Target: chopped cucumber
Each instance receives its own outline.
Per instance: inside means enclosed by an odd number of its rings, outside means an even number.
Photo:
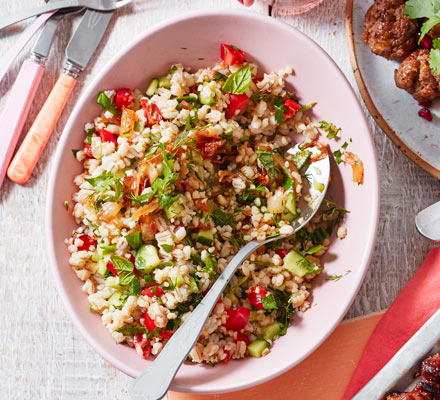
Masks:
[[[117,289],[121,287],[119,283],[118,278],[117,278],[113,276],[110,276],[106,278],[105,282],[105,286]]]
[[[186,284],[185,283],[184,279],[181,274],[176,274],[174,277],[170,277],[171,280],[174,286],[178,287],[184,285],[182,284]]]
[[[293,274],[302,277],[311,273],[305,266],[309,263],[307,259],[302,255],[295,250],[291,250],[285,257],[283,267],[290,271]]]
[[[231,300],[231,301],[233,304],[237,304],[239,303],[239,299],[232,293],[228,293],[227,295],[226,293],[226,297]]]
[[[269,345],[267,341],[262,339],[256,339],[249,345],[248,346],[248,350],[250,355],[254,357],[261,357],[264,350],[269,347]]]
[[[274,322],[265,327],[264,338],[267,340],[272,340],[280,333],[282,328],[281,324],[277,322]]]
[[[115,307],[121,306],[122,304],[120,300],[122,293],[123,292],[117,291],[116,291],[109,297],[108,302],[109,304],[114,306]]]
[[[194,278],[191,275],[189,283],[189,292],[192,293],[197,293],[199,290],[198,286]]]
[[[135,262],[136,269],[144,273],[148,273],[161,264],[156,247],[152,245],[142,245],[136,253]]]
[[[99,262],[100,258],[100,257],[97,251],[94,251],[92,254],[91,258],[93,262]]]
[[[297,215],[295,215],[291,213],[286,209],[287,210],[284,210],[281,216],[281,219],[284,221],[292,222],[296,217],[297,219]]]
[[[204,82],[201,89],[199,93],[199,100],[201,104],[208,105],[214,105],[216,102],[216,94],[211,88],[209,83],[208,82]]]
[[[165,209],[165,213],[168,219],[174,218],[178,216],[183,210],[183,206],[177,201],[173,202],[170,207],[166,208]]]
[[[303,170],[304,168],[308,163],[310,159],[312,153],[308,150],[304,150],[297,153],[296,153],[294,157],[296,166],[299,171]]]
[[[153,78],[150,83],[146,91],[146,94],[148,97],[152,97],[154,95],[155,91],[157,88],[159,84],[159,79],[157,78]]]
[[[297,215],[296,201],[295,197],[293,193],[289,193],[286,204],[286,207],[289,212],[295,216]]]
[[[325,185],[324,184],[319,182],[314,179],[313,182],[313,187],[322,193],[324,191],[325,187]]]
[[[162,88],[170,89],[171,85],[171,81],[165,76],[159,78],[159,87]]]
[[[202,244],[207,246],[211,245],[214,239],[214,237],[212,231],[204,231],[202,230],[197,234],[196,241]]]
[[[101,258],[98,263],[98,269],[97,271],[100,275],[105,276],[107,272],[107,269],[105,261]]]

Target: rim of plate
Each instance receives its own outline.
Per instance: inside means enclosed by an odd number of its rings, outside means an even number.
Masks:
[[[302,32],[281,21],[246,10],[222,9],[208,9],[189,12],[163,21],[140,35],[107,62],[103,69],[94,77],[86,90],[79,97],[62,133],[51,169],[47,193],[45,224],[46,222],[47,247],[52,274],[58,293],[61,298],[67,313],[76,328],[91,347],[102,357],[118,369],[131,377],[135,377],[138,371],[117,358],[100,343],[79,320],[71,305],[71,300],[65,291],[59,268],[56,261],[54,244],[52,240],[52,226],[54,221],[52,212],[55,189],[55,182],[57,167],[62,161],[62,149],[69,136],[68,133],[75,121],[79,116],[79,105],[92,95],[95,84],[113,68],[114,60],[120,59],[134,47],[154,33],[186,20],[210,16],[244,16],[258,20],[265,24],[272,24],[290,34],[301,36],[311,47],[315,47],[328,62],[328,68],[333,69],[332,73],[338,74],[346,84],[347,91],[351,96],[351,101],[355,103],[361,118],[358,122],[364,124],[372,150],[372,170],[375,175],[371,177],[373,190],[372,196],[374,217],[370,222],[368,239],[365,243],[365,247],[369,249],[368,255],[363,258],[360,263],[363,267],[363,272],[347,294],[348,301],[343,311],[326,330],[322,332],[318,341],[298,359],[286,366],[238,384],[232,384],[227,388],[217,387],[207,388],[207,384],[201,388],[197,386],[189,387],[173,383],[170,389],[180,392],[206,394],[232,392],[252,387],[272,379],[284,373],[302,361],[312,353],[327,339],[344,317],[354,300],[363,282],[372,257],[378,229],[380,194],[378,163],[373,137],[366,118],[356,94],[342,71],[324,49]]]
[[[367,108],[371,115],[380,127],[391,140],[398,149],[410,160],[427,172],[438,179],[440,179],[440,170],[436,168],[423,159],[422,157],[410,148],[407,145],[395,132],[386,121],[376,106],[372,99],[364,81],[361,71],[359,67],[354,44],[353,23],[353,10],[354,0],[347,0],[345,12],[345,27],[347,43],[352,70],[361,96]]]

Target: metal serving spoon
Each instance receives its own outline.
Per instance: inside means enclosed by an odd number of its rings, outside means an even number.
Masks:
[[[181,365],[187,358],[191,350],[197,341],[206,321],[220,296],[239,266],[246,260],[248,256],[261,246],[273,241],[287,238],[288,236],[275,236],[260,242],[254,241],[248,242],[232,259],[221,275],[217,279],[209,291],[191,314],[172,336],[164,348],[156,358],[151,366],[144,371],[132,384],[129,390],[132,400],[159,400],[165,396],[173,379]],[[292,223],[293,231],[289,236],[294,234],[308,223],[318,210],[324,198],[329,183],[330,173],[330,166],[329,157],[327,156],[321,160],[313,162],[307,170],[308,179],[311,183],[308,188],[302,188],[308,191],[312,199],[311,203],[299,202],[297,206],[301,216]],[[311,151],[313,155],[317,156],[322,153],[315,146],[307,149]],[[298,145],[287,152],[295,154],[300,150]]]
[[[440,241],[440,202],[437,202],[421,211],[416,215],[415,223],[418,230],[420,234],[431,240],[436,241]]]
[[[43,6],[25,10],[13,15],[8,15],[0,17],[0,31],[6,27],[31,17],[47,13],[51,11],[69,9],[68,11],[74,11],[75,8],[84,8],[84,7],[98,11],[111,11],[124,6],[132,0],[59,0]]]

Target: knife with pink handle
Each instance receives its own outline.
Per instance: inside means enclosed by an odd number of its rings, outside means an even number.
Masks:
[[[80,72],[85,68],[101,40],[113,13],[87,10],[71,39],[66,49],[66,59],[64,70],[32,125],[9,167],[7,172],[8,176],[12,181],[22,184],[28,181],[37,162],[47,142],[55,127],[67,101],[75,85]]]
[[[51,17],[46,23],[37,41],[32,50],[30,58],[24,61],[14,84],[11,90],[4,108],[0,116],[0,125],[2,128],[2,141],[5,145],[0,148],[0,187],[2,185],[7,169],[28,114],[45,69],[45,65],[56,30],[58,22],[64,16],[56,14]]]

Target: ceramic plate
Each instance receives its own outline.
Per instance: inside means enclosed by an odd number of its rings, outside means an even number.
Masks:
[[[433,121],[429,122],[418,116],[418,112],[421,108],[409,93],[396,87],[394,81],[394,70],[398,68],[400,62],[388,60],[372,53],[362,38],[362,33],[365,15],[368,9],[374,2],[373,0],[347,0],[346,17],[346,31],[352,66],[359,89],[367,107],[372,115],[379,125],[395,144],[406,156],[435,177],[440,178],[440,101],[436,101],[431,110],[434,116]]]
[[[232,361],[227,365],[221,363],[214,367],[187,363],[180,369],[172,386],[172,390],[197,393],[225,392],[247,388],[277,376],[294,366],[316,349],[333,330],[344,316],[356,295],[368,268],[376,235],[379,203],[378,170],[374,145],[365,116],[355,94],[343,74],[332,60],[316,43],[288,25],[270,18],[249,12],[239,12],[228,10],[192,13],[167,21],[148,31],[114,58],[98,75],[81,96],[64,130],[52,170],[47,203],[47,231],[49,255],[57,288],[71,318],[84,337],[98,353],[122,371],[134,378],[153,361],[141,359],[132,348],[115,343],[97,315],[90,312],[87,297],[81,290],[81,283],[72,271],[68,262],[69,256],[63,239],[69,237],[75,225],[70,213],[64,209],[64,201],[69,200],[76,189],[72,181],[81,171],[81,165],[72,156],[71,149],[80,148],[84,139],[84,125],[101,111],[96,101],[97,93],[103,89],[123,87],[144,88],[151,78],[165,72],[171,64],[178,62],[194,68],[215,64],[220,58],[219,43],[233,43],[245,51],[249,60],[257,62],[264,71],[277,71],[290,64],[296,73],[288,79],[288,86],[299,96],[301,103],[319,102],[314,109],[314,119],[330,120],[342,128],[342,139],[331,143],[331,150],[339,149],[344,140],[353,139],[349,149],[360,156],[365,166],[365,184],[360,186],[352,183],[350,167],[332,165],[333,183],[329,194],[339,203],[351,211],[346,221],[348,236],[343,240],[335,239],[324,259],[326,271],[313,284],[312,308],[305,313],[296,316],[287,334],[279,339],[268,356],[259,359],[251,357],[240,361]],[[345,275],[341,280],[326,281],[330,274]],[[283,43],[282,47],[273,43]]]

